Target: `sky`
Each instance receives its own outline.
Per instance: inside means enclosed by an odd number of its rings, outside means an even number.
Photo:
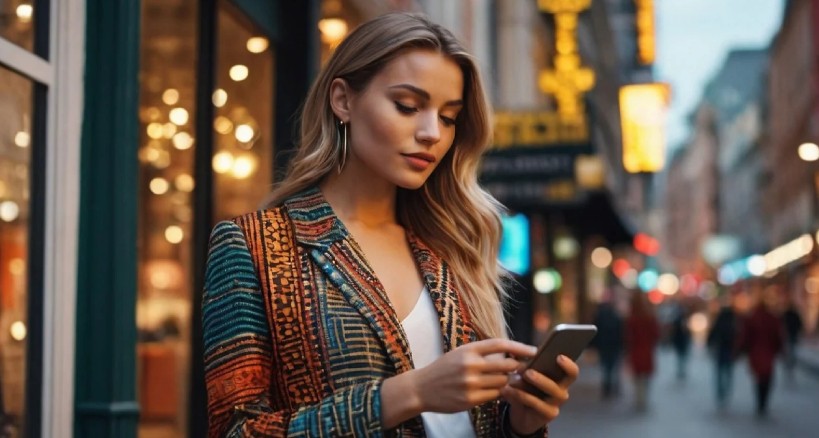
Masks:
[[[718,70],[731,48],[767,48],[780,25],[784,4],[784,0],[655,0],[657,41],[657,58],[655,64],[655,78],[659,81],[670,83],[672,88],[672,99],[668,116],[668,144],[671,150],[679,147],[689,134],[686,119],[700,99],[705,86]]]

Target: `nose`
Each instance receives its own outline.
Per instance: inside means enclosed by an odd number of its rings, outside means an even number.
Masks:
[[[432,145],[440,141],[441,135],[437,112],[429,111],[418,117],[418,123],[416,135],[417,141],[426,145]]]

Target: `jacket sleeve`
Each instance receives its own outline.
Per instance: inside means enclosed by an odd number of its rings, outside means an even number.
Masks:
[[[275,386],[276,363],[273,357],[273,345],[262,291],[245,238],[240,228],[234,222],[220,222],[214,229],[211,235],[206,269],[203,302],[203,326],[204,358],[210,438],[222,437],[349,436],[381,436],[380,381],[375,380],[339,390],[315,405],[301,407],[296,410],[274,410],[271,406],[287,406],[288,402],[270,399],[280,392]]]

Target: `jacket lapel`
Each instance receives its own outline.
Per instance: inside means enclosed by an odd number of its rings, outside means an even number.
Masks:
[[[314,188],[287,200],[285,205],[294,225],[295,238],[300,245],[307,247],[308,253],[330,282],[360,314],[374,330],[398,373],[413,369],[408,341],[387,296],[364,257],[362,252],[340,220],[336,216],[318,188]]]
[[[443,336],[443,343],[446,352],[470,342],[477,340],[477,334],[472,327],[470,316],[465,304],[460,298],[457,292],[455,279],[447,264],[414,234],[408,231],[408,239],[417,264],[439,316],[439,320]]]

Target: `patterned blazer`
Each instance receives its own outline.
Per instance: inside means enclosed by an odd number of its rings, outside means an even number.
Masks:
[[[210,437],[298,437],[425,436],[420,416],[386,432],[381,426],[380,384],[384,379],[414,368],[410,348],[402,326],[361,250],[316,187],[293,197],[280,206],[219,223],[211,234],[203,302],[204,345]],[[439,315],[443,341],[446,351],[478,339],[466,308],[459,297],[448,265],[411,233],[407,235],[417,264]],[[500,420],[506,409],[505,402],[496,401],[471,409],[470,415],[478,437],[510,436]]]

